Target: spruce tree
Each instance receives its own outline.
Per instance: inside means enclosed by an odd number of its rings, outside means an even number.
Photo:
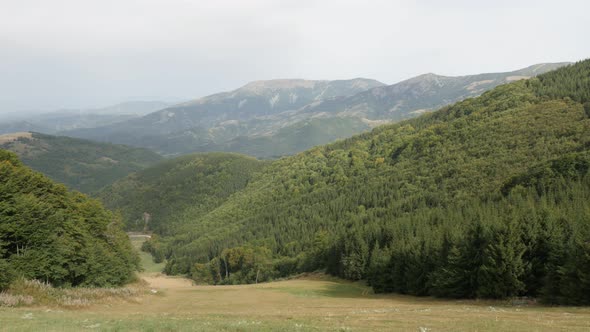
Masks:
[[[485,298],[504,298],[518,295],[523,291],[525,286],[522,280],[525,270],[525,264],[522,259],[525,248],[515,227],[510,225],[495,224],[491,229],[490,243],[484,248],[482,263],[478,272],[478,282],[477,296]]]

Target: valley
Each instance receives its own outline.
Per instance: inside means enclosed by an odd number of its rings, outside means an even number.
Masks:
[[[198,153],[165,159],[147,149],[36,133],[22,133],[1,136],[1,145],[17,153],[0,150],[4,175],[0,193],[6,197],[0,210],[0,263],[9,269],[0,286],[8,289],[22,275],[62,285],[119,286],[132,279],[136,259],[120,236],[121,227],[128,231],[149,231],[153,236],[141,246],[143,259],[150,254],[155,262],[148,270],[160,270],[169,276],[186,277],[199,284],[224,285],[255,284],[320,272],[354,282],[366,282],[372,292],[463,299],[507,299],[524,296],[537,299],[544,304],[579,305],[588,304],[588,224],[590,192],[590,117],[589,88],[590,59],[526,80],[518,80],[419,117],[375,128],[371,131],[274,161],[225,152]],[[101,247],[117,238],[120,252],[102,256],[96,252],[71,250],[93,240],[89,235],[98,233]],[[44,250],[59,250],[51,274],[31,262],[51,264]],[[95,200],[53,182],[52,178],[93,194]],[[104,269],[102,259],[107,257],[117,269]],[[107,272],[107,278],[93,276],[91,271]],[[36,236],[35,230],[53,235],[49,238]],[[81,258],[90,260],[80,267]],[[46,173],[47,177],[27,167]]]
[[[517,296],[531,296],[555,304],[587,304],[587,247],[589,206],[590,126],[586,102],[590,62],[586,60],[528,80],[502,85],[478,97],[466,100],[414,119],[379,127],[370,132],[274,161],[260,168],[247,159],[221,153],[197,155],[171,159],[160,168],[151,168],[116,182],[102,191],[106,205],[122,211],[128,221],[140,219],[144,211],[154,216],[151,225],[158,236],[148,242],[145,249],[160,261],[166,260],[165,273],[190,277],[197,282],[213,284],[251,284],[319,270],[350,280],[367,280],[375,292],[458,298],[483,298],[502,299]]]
[[[315,1],[130,1],[27,0],[2,3],[0,14],[0,312],[0,332],[63,331],[416,331],[421,332],[590,331],[590,43],[583,43],[590,27],[590,2],[578,0],[548,1]]]

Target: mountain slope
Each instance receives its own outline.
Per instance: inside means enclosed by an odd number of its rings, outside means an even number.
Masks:
[[[534,79],[503,85],[483,94],[418,118],[378,128],[369,133],[276,161],[251,181],[245,189],[233,195],[219,207],[190,223],[191,229],[163,239],[159,244],[168,258],[166,272],[173,274],[190,274],[197,280],[216,283],[256,282],[260,274],[264,279],[321,268],[350,279],[368,278],[376,291],[393,291],[418,295],[437,295],[451,297],[478,297],[541,296],[547,301],[557,303],[590,303],[590,284],[578,281],[590,275],[589,219],[590,213],[590,119],[585,105],[590,101],[590,59]],[[253,263],[233,264],[240,257],[254,257]]]
[[[217,94],[167,108],[140,118],[109,126],[88,130],[70,131],[65,134],[70,136],[149,147],[154,147],[143,143],[154,139],[165,140],[167,135],[195,128],[199,128],[205,131],[225,123],[246,123],[249,131],[257,131],[259,123],[249,124],[248,122],[258,118],[296,109],[315,101],[336,96],[348,96],[373,87],[384,85],[377,81],[365,79],[354,79],[339,81],[283,80],[258,81],[250,83],[236,90]]]
[[[45,281],[57,286],[112,286],[124,284],[133,278],[133,272],[139,268],[139,262],[126,234],[121,230],[121,220],[105,209],[97,202],[79,193],[66,191],[65,186],[54,183],[46,177],[25,167],[13,153],[0,149],[0,289],[7,287],[14,278],[21,277]]]
[[[165,108],[171,105],[170,103],[161,101],[143,101],[128,101],[100,108],[89,109],[84,111],[84,113],[101,114],[124,114],[142,116]]]
[[[254,173],[260,170],[267,164],[250,157],[235,154],[221,153],[205,153],[184,156],[161,162],[144,170],[139,171],[119,180],[102,190],[98,195],[107,207],[114,210],[120,211],[127,221],[127,229],[135,230],[150,229],[162,234],[167,234],[167,230],[181,215],[183,219],[195,220],[218,206],[235,192],[244,188],[250,180]],[[149,214],[149,222],[146,223],[145,213]]]
[[[237,152],[264,158],[275,158],[287,155],[291,155],[325,143],[346,138],[370,129],[370,125],[358,118],[350,117],[331,117],[329,118],[313,118],[309,120],[304,120],[281,128],[275,133],[271,135],[245,136],[241,136],[224,143],[209,145],[203,148],[212,151],[220,151]]]
[[[0,148],[12,151],[18,154],[23,163],[57,181],[65,184],[69,187],[87,193],[95,191],[130,173],[147,167],[163,159],[160,155],[145,149],[96,142],[66,137],[54,136],[36,133],[17,133],[0,135]]]
[[[466,98],[477,96],[499,85],[522,79],[529,78],[550,71],[568,64],[569,63],[549,63],[547,64],[539,64],[515,71],[502,73],[493,73],[454,77],[442,76],[430,73],[418,76],[389,86],[377,87],[350,97],[329,99],[305,108],[299,112],[315,114],[324,113],[341,116],[354,116],[374,120],[388,120],[392,121],[413,117],[421,113],[447,105]]]

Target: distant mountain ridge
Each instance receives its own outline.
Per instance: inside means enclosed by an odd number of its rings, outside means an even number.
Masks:
[[[377,87],[346,98],[336,98],[325,100],[317,104],[309,105],[298,112],[304,113],[342,116],[352,116],[372,120],[387,120],[394,121],[412,117],[418,114],[438,108],[466,98],[477,96],[499,85],[534,76],[570,64],[566,62],[562,63],[550,63],[538,64],[514,71],[501,73],[490,73],[452,77],[438,75],[430,73],[417,76],[392,85]]]
[[[358,78],[350,80],[326,81],[317,81],[297,79],[261,81],[251,82],[242,87],[232,91],[219,93],[169,107],[138,119],[134,119],[113,125],[94,129],[64,132],[64,134],[83,138],[137,145],[146,138],[150,141],[150,137],[166,135],[192,129],[203,131],[219,126],[233,126],[244,123],[248,128],[248,132],[255,131],[261,125],[265,128],[269,127],[261,118],[287,111],[294,111],[312,102],[327,98],[339,96],[349,96],[373,87],[385,85],[375,80]],[[256,124],[248,123],[255,120]]]
[[[252,82],[235,90],[216,94],[166,108],[139,118],[97,128],[66,131],[64,135],[149,148],[166,155],[174,155],[195,152],[220,151],[246,153],[265,158],[293,154],[319,144],[323,144],[359,133],[377,125],[413,117],[425,112],[480,94],[499,85],[534,76],[568,64],[564,63],[548,63],[535,65],[515,71],[452,77],[436,75],[431,73],[422,75],[391,85],[386,85],[374,80],[358,78],[350,80],[330,81],[317,81],[297,79],[286,79]],[[314,120],[315,132],[319,133],[317,123],[322,123],[325,135],[314,134],[312,140],[308,136],[308,131],[299,129]],[[272,142],[281,142],[277,146]]]
[[[128,101],[105,107],[88,109],[62,109],[46,112],[25,112],[21,115],[12,114],[8,119],[0,122],[0,134],[27,131],[41,132],[47,134],[54,134],[63,131],[84,128],[91,128],[109,125],[142,116],[164,108],[171,105],[169,103],[158,101]]]

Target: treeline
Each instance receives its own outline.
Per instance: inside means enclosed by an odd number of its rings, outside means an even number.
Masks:
[[[559,99],[568,98],[582,104],[590,102],[590,64],[588,60],[584,60],[570,66],[567,66],[555,71],[541,75],[535,80],[529,80],[527,85],[531,87],[539,97],[549,99]]]
[[[16,278],[36,279],[50,283],[55,286],[112,286],[124,284],[133,279],[135,271],[139,269],[139,260],[122,228],[122,222],[120,218],[103,208],[100,203],[76,192],[69,192],[65,186],[55,183],[46,177],[25,167],[13,153],[0,149],[0,289],[6,288]]]
[[[145,248],[167,260],[166,273],[191,275],[197,280],[214,283],[258,282],[298,272],[319,269],[350,279],[368,279],[376,291],[451,297],[485,297],[498,298],[520,295],[538,296],[552,303],[588,303],[587,281],[588,217],[588,153],[590,149],[590,117],[585,110],[585,84],[590,61],[584,61],[534,79],[499,86],[477,98],[469,99],[415,119],[377,128],[371,132],[274,162],[216,208],[195,219],[176,219],[177,223],[187,225],[182,231],[153,241]]]
[[[589,223],[590,175],[586,169],[584,177],[571,179],[558,178],[556,186],[540,193],[534,188],[517,187],[506,196],[480,200],[475,199],[441,209],[431,209],[424,215],[404,218],[376,233],[354,231],[340,238],[329,252],[327,264],[331,273],[354,279],[366,278],[377,292],[396,292],[405,294],[465,298],[503,298],[517,296],[539,297],[549,303],[590,304],[590,266]]]

